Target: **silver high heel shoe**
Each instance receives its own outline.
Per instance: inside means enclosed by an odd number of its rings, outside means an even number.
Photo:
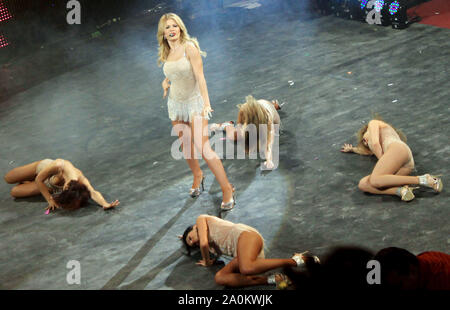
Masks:
[[[317,256],[313,255],[308,251],[306,251],[302,253],[296,253],[292,256],[291,260],[292,259],[296,262],[297,266],[297,267],[301,267],[308,263],[306,262],[308,261],[315,264],[320,264],[320,260]]]
[[[204,190],[204,184],[205,176],[203,176],[202,179],[200,186],[197,188],[192,188],[190,189],[189,194],[192,198],[197,198]]]
[[[231,183],[233,193],[232,194],[232,199],[228,202],[226,203],[222,202],[220,208],[224,211],[228,211],[233,209],[236,203],[235,198],[235,188]]]
[[[442,175],[434,175],[426,174],[423,176],[425,180],[421,180],[420,184],[432,188],[436,193],[440,193],[442,191],[443,187],[443,183],[441,178],[438,178]],[[422,177],[419,177],[419,181],[422,178]]]

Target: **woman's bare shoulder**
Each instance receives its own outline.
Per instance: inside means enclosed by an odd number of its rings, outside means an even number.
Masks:
[[[188,41],[186,42],[185,43],[185,50],[187,55],[190,56],[196,55],[200,53],[198,49],[194,44],[193,42]]]
[[[374,119],[370,121],[369,121],[368,125],[371,126],[375,126],[384,127],[388,126],[388,124],[381,120]]]
[[[203,218],[208,220],[211,219],[217,218],[217,217],[206,214],[202,214],[197,217],[199,218]]]

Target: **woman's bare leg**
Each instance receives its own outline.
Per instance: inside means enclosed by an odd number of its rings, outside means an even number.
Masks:
[[[267,276],[258,276],[258,274],[277,268],[291,266],[296,266],[296,262],[292,259],[263,259],[257,258],[263,246],[262,238],[257,234],[253,232],[243,232],[238,241],[237,257],[233,259],[230,263],[216,273],[215,280],[217,284],[232,287],[241,287],[268,284]]]
[[[41,193],[35,181],[30,181],[32,182],[29,182],[17,185],[12,188],[10,194],[15,198],[20,198],[33,196],[40,195]]]
[[[383,190],[372,186],[369,181],[370,175],[367,176],[361,179],[358,186],[360,190],[374,194],[396,195],[397,195],[397,191],[399,187],[395,187],[389,188]],[[398,175],[403,176],[407,176],[411,173],[412,169],[403,167],[395,174]]]
[[[369,175],[361,179],[358,186],[360,190],[374,194],[396,195],[400,186],[382,189],[377,188],[372,185],[369,181],[371,175]],[[402,167],[394,174],[397,176],[409,176],[412,171],[412,168],[406,167]],[[405,185],[406,184],[402,184],[401,186]]]
[[[369,181],[370,175],[368,175],[360,180],[358,187],[361,191],[366,192],[373,194],[386,195],[397,195],[397,191],[399,187],[393,187],[385,189],[379,189],[373,186]]]
[[[215,282],[220,285],[231,287],[237,287],[252,286],[268,284],[266,276],[260,276],[244,275],[240,273],[238,259],[234,258],[233,260],[215,274]]]
[[[8,172],[4,177],[5,181],[10,184],[13,184],[28,181],[34,181],[34,180],[36,176],[36,169],[40,161],[37,161],[23,166],[17,167]]]
[[[376,165],[369,179],[369,183],[374,187],[379,188],[384,188],[395,187],[413,184],[419,184],[419,177],[413,176],[398,175],[397,173],[409,159],[409,153],[402,144],[392,144],[386,153],[381,156]]]
[[[194,147],[191,136],[190,127],[189,123],[182,122],[178,121],[172,121],[172,126],[179,125],[188,126],[190,130],[186,130],[185,133],[190,135],[183,138],[183,131],[179,131],[179,138],[181,142],[181,148],[187,163],[193,174],[194,178],[192,188],[198,188],[201,182],[203,174],[197,159],[195,159],[194,154]],[[183,139],[186,139],[191,145],[190,149],[184,146]]]
[[[194,144],[198,151],[201,150],[203,159],[205,160],[208,166],[215,176],[218,182],[221,187],[223,195],[223,202],[227,202],[231,201],[232,197],[232,187],[228,179],[224,169],[221,161],[210,145],[208,135],[203,135],[204,129],[208,127],[208,120],[204,119],[199,119],[196,121],[195,119],[191,124],[191,132],[194,142]],[[201,126],[196,128],[196,123]]]
[[[297,266],[296,262],[292,259],[267,259],[257,258],[263,246],[263,241],[260,235],[254,232],[242,232],[239,238],[237,246],[237,254],[240,273],[246,275],[256,275],[274,269],[282,267]]]

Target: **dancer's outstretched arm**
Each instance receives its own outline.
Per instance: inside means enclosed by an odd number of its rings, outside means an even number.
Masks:
[[[209,250],[208,229],[206,217],[202,216],[199,216],[196,223],[199,240],[199,244],[202,256],[203,259],[196,264],[198,265],[205,266],[209,266],[213,264],[214,262],[215,261],[210,259]]]
[[[269,141],[265,150],[265,156],[266,160],[265,164],[268,169],[272,169],[274,166],[273,162],[272,149],[274,141],[274,134],[273,127],[272,129],[269,134]],[[273,126],[273,124],[271,125]]]
[[[374,155],[371,151],[365,150],[367,149],[357,147],[353,147],[352,144],[345,144],[341,147],[341,151],[347,153],[351,153],[351,152],[362,155],[366,155],[369,156]]]
[[[91,185],[87,178],[83,176],[79,177],[79,182],[85,185],[88,189],[90,193],[92,199],[98,204],[104,208],[102,209],[107,209],[112,208],[120,204],[121,203],[117,200],[113,201],[112,203],[108,203],[104,198],[101,193],[95,190]]]

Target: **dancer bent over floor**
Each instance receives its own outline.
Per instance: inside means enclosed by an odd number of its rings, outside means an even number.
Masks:
[[[281,283],[288,286],[289,280],[285,275],[279,274],[268,276],[257,275],[281,267],[296,266],[319,263],[319,259],[306,252],[299,254],[294,254],[292,258],[288,259],[266,259],[264,255],[264,239],[257,230],[252,227],[242,224],[236,224],[219,218],[214,216],[205,215],[201,215],[197,218],[196,225],[188,227],[181,238],[187,249],[189,254],[192,248],[200,248],[202,259],[196,264],[202,266],[211,266],[215,260],[210,258],[210,252],[219,256],[223,254],[229,256],[234,257],[232,261],[216,273],[215,280],[217,284],[232,287],[238,287],[259,285],[263,285],[267,284],[280,286]]]
[[[62,159],[44,159],[19,167],[14,168],[5,175],[5,181],[10,184],[20,183],[12,188],[11,195],[16,198],[27,197],[42,194],[48,203],[47,210],[53,210],[60,207],[67,209],[75,209],[84,206],[90,197],[104,209],[112,208],[120,204],[118,200],[108,203],[101,194],[93,188],[88,180],[79,169],[75,168],[70,161]]]

